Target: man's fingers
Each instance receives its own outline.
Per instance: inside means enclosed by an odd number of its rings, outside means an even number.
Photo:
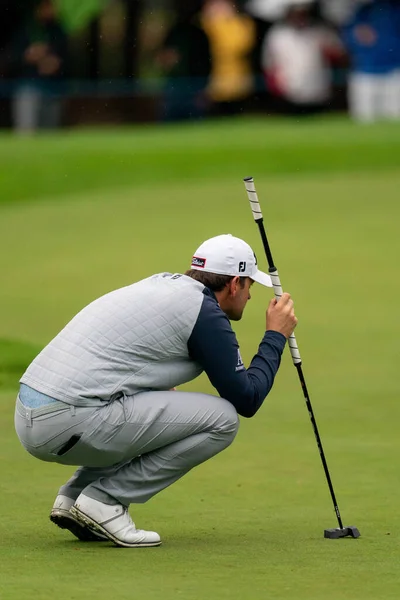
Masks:
[[[291,295],[288,293],[283,293],[279,301],[282,304],[287,304],[291,299]]]
[[[286,314],[290,314],[294,312],[294,305],[293,300],[290,299],[286,304],[280,304],[279,302],[278,309],[279,307],[281,311]]]

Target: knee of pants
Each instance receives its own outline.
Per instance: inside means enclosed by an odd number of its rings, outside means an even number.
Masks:
[[[239,418],[236,410],[232,404],[225,400],[225,405],[223,410],[216,424],[216,430],[223,436],[227,443],[227,446],[232,443],[235,438],[239,428]]]

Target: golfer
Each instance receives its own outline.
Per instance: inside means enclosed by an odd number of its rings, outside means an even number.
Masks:
[[[272,287],[270,277],[258,270],[255,255],[247,243],[230,235],[221,235],[205,241],[193,256],[190,269],[184,274],[161,273],[100,297],[78,313],[32,362],[22,377],[16,405],[15,424],[18,437],[28,452],[39,460],[80,466],[68,482],[60,488],[50,515],[51,521],[83,540],[110,540],[122,547],[158,546],[162,541],[156,532],[137,529],[128,512],[129,504],[144,503],[198,465],[220,452],[231,444],[238,430],[238,416],[253,417],[272,387],[286,341],[297,324],[290,295],[285,293],[279,301],[272,299],[266,313],[266,326],[257,352],[247,370],[242,361],[237,340],[229,322],[241,319],[253,282]],[[204,370],[219,396],[173,390],[177,386],[196,378]]]

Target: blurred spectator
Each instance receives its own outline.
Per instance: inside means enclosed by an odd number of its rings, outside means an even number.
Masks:
[[[292,0],[286,10],[286,14],[283,20],[272,27],[265,39],[262,50],[263,66],[267,86],[270,92],[274,96],[277,109],[281,112],[297,114],[308,114],[325,110],[328,106],[332,93],[332,81],[331,66],[335,61],[344,60],[344,50],[340,40],[334,31],[314,20],[312,8],[313,2],[304,0]]]
[[[349,103],[350,113],[356,120],[370,122],[380,118],[395,119],[400,119],[400,0],[377,0],[361,5],[355,10],[355,14],[344,30],[344,37],[351,59],[351,71],[349,79]]]
[[[55,6],[51,0],[42,0],[34,11],[33,18],[26,22],[17,34],[12,43],[8,53],[10,75],[16,79],[15,91],[12,103],[13,122],[16,130],[22,132],[31,132],[39,128],[54,128],[60,124],[61,112],[61,100],[57,86],[64,76],[67,53],[67,42],[66,35],[61,26],[57,21]]]
[[[199,16],[189,8],[182,8],[175,23],[168,32],[157,58],[158,62],[166,76],[166,83],[163,101],[163,118],[167,121],[200,118],[205,115],[208,105],[206,90],[211,70],[211,60],[210,47],[207,35],[199,24]]]
[[[206,0],[202,11],[202,24],[209,38],[211,47],[212,66],[211,77],[208,92],[216,114],[236,114],[243,108],[243,103],[249,96],[253,87],[253,79],[250,58],[250,54],[255,42],[255,29],[252,19],[248,16],[239,12],[231,0]]]

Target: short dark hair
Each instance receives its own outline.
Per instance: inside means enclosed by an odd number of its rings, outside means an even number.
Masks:
[[[190,277],[201,283],[210,289],[214,292],[222,291],[227,284],[234,278],[230,275],[224,275],[202,271],[195,269],[190,269],[185,272],[185,275]],[[244,288],[245,282],[248,277],[240,277],[240,284],[241,288]]]

